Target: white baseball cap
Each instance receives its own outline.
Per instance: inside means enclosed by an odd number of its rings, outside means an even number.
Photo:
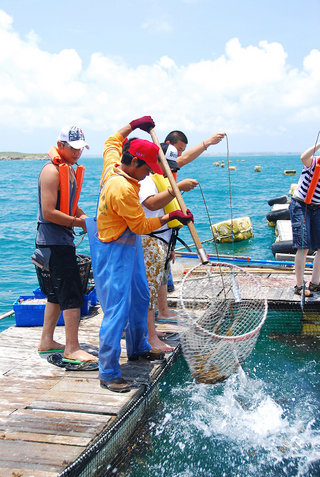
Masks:
[[[161,147],[164,153],[171,170],[177,171],[181,168],[177,164],[178,152],[175,146],[167,143],[161,143]]]
[[[66,126],[61,129],[61,130],[58,137],[58,141],[65,142],[67,142],[72,148],[76,149],[80,149],[85,147],[89,150],[89,145],[86,143],[84,134],[82,130],[78,127],[76,126]]]

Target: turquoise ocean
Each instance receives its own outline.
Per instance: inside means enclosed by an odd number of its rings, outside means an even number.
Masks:
[[[181,477],[199,477],[316,476],[320,476],[320,381],[320,360],[319,341],[309,337],[273,336],[262,330],[256,347],[243,366],[243,370],[218,385],[195,385],[183,357],[176,363],[161,383],[159,404],[144,427],[126,463],[115,470],[114,474],[130,477],[162,476]],[[241,243],[217,245],[220,254],[248,256],[254,259],[273,260],[271,246],[274,241],[274,229],[268,226],[265,215],[270,211],[267,200],[289,193],[291,184],[297,182],[302,168],[299,155],[232,155],[229,160],[236,170],[229,173],[227,168],[217,167],[213,163],[223,160],[227,166],[227,157],[201,157],[179,171],[179,179],[188,177],[195,178],[200,182],[212,223],[230,219],[232,210],[233,218],[249,216],[253,226],[254,237]],[[1,277],[0,293],[1,313],[10,311],[15,300],[21,295],[32,295],[32,291],[38,286],[35,271],[30,259],[33,250],[36,231],[37,199],[37,177],[43,165],[42,161],[1,161],[0,165],[1,245],[0,265]],[[80,205],[88,215],[94,215],[102,165],[102,158],[84,158],[80,161],[87,167]],[[212,238],[201,192],[198,188],[184,195],[184,200],[195,216],[195,226],[201,242]],[[77,249],[79,253],[90,253],[86,236]],[[180,236],[188,243],[192,242],[188,229],[184,227]],[[215,253],[215,245],[209,241],[205,246],[206,253]],[[284,170],[297,170],[297,175],[289,176],[284,174]],[[273,319],[276,311],[269,311],[268,318]],[[261,172],[254,172],[255,165],[261,165]],[[1,322],[5,327],[11,322],[6,319]]]

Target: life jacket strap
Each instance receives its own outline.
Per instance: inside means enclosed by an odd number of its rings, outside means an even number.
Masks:
[[[83,165],[77,165],[75,176],[76,182],[76,191],[75,198],[73,202],[72,210],[71,214],[70,213],[70,176],[69,165],[63,162],[61,157],[56,147],[52,146],[48,153],[49,156],[53,164],[58,165],[60,189],[60,211],[68,215],[72,214],[74,216],[76,212],[81,191],[83,183],[85,168]]]

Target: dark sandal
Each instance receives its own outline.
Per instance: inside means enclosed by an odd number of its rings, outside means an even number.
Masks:
[[[151,361],[163,360],[165,358],[165,354],[163,351],[159,350],[151,350],[139,355],[135,355],[128,357],[128,360],[131,361],[136,361],[140,359]]]
[[[314,293],[320,292],[320,284],[315,284],[310,281],[309,283],[309,287],[308,287],[311,292],[316,292]]]
[[[95,361],[81,361],[68,359],[64,358],[61,354],[51,354],[46,358],[49,363],[61,368],[63,368],[68,371],[95,371],[99,369],[99,364]]]
[[[300,296],[302,296],[303,289],[303,285],[299,286],[296,285],[294,288],[294,293]],[[314,295],[306,288],[305,287],[304,293],[305,297],[311,297]]]
[[[130,386],[128,382],[122,378],[114,378],[116,379],[106,380],[100,380],[100,386],[109,390],[113,392],[124,393],[128,392],[131,390]]]

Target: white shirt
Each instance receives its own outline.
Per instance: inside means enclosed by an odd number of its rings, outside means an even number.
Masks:
[[[158,209],[153,211],[144,206],[143,202],[149,197],[154,195],[158,193],[158,190],[150,174],[146,178],[139,182],[140,186],[139,199],[144,211],[147,218],[154,217],[162,217],[165,213],[163,208]],[[172,232],[166,223],[161,228],[153,232],[156,233],[161,230],[165,230],[165,232],[159,233],[159,237],[163,238],[168,244],[171,237]]]

